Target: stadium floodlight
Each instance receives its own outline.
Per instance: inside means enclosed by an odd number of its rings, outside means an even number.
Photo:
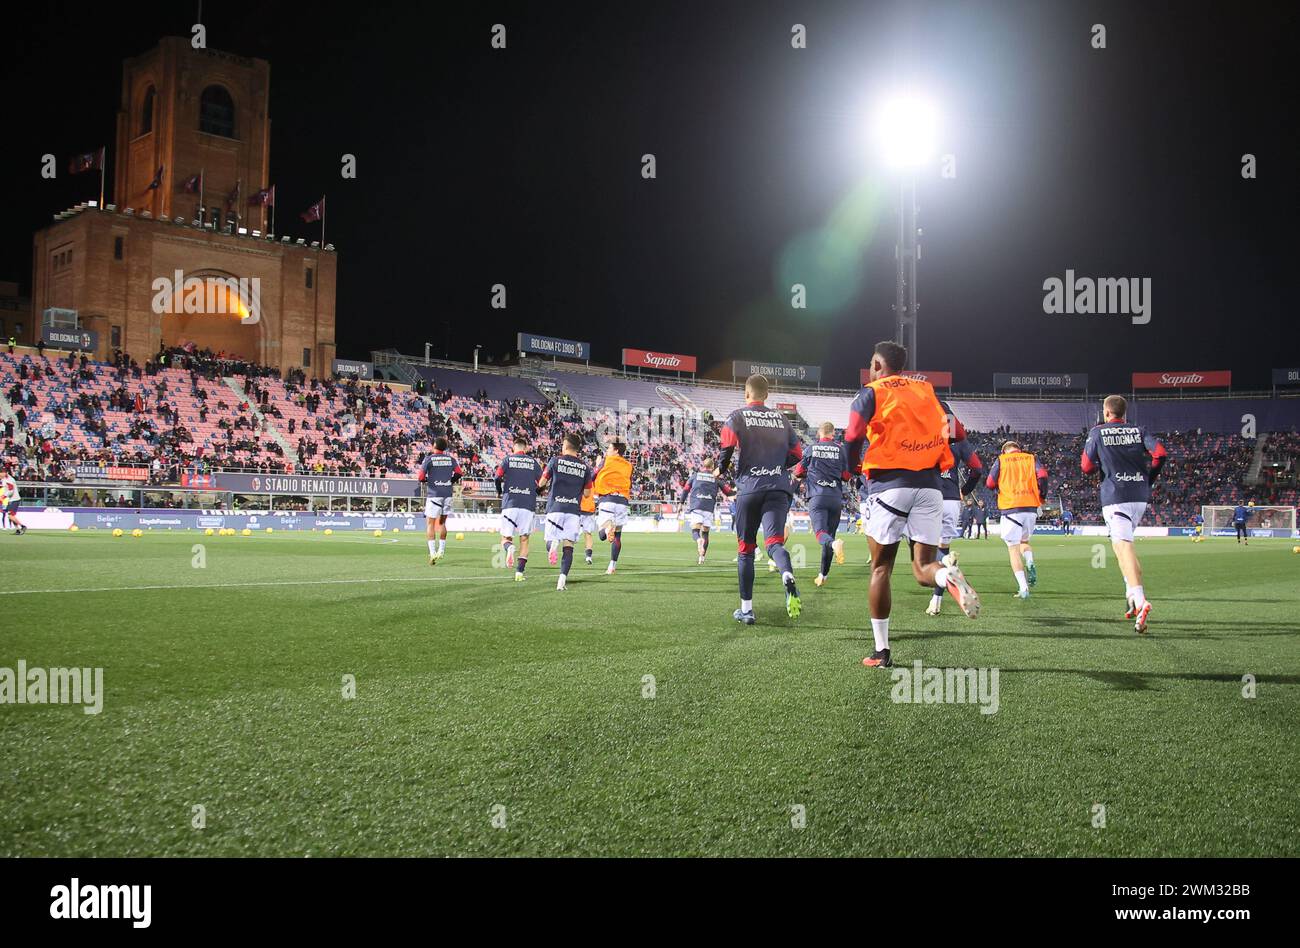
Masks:
[[[881,103],[874,116],[871,128],[874,143],[887,165],[895,169],[914,169],[928,162],[935,155],[938,132],[938,114],[933,104],[922,96],[906,93],[890,97]]]
[[[896,324],[896,341],[905,346],[908,354],[905,369],[914,371],[918,367],[917,340],[918,303],[917,298],[917,262],[920,257],[918,212],[916,198],[917,171],[934,158],[937,148],[939,120],[938,111],[930,100],[916,92],[905,91],[883,99],[876,109],[870,124],[870,137],[884,164],[899,175],[898,225],[895,252],[896,290],[894,309]]]

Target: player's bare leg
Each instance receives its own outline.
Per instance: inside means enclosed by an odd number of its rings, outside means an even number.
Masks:
[[[1029,598],[1029,588],[1020,544],[1008,544],[1008,550],[1010,563],[1013,573],[1018,585],[1018,591],[1016,595],[1020,598],[1025,599]]]
[[[892,606],[891,580],[898,544],[882,545],[868,534],[868,541],[872,559],[869,592],[869,604],[875,651],[862,661],[867,667],[888,667],[892,665],[888,634],[889,619]]]
[[[438,519],[433,516],[427,516],[424,520],[424,539],[429,542],[429,566],[437,566],[438,562]]]
[[[1028,586],[1032,587],[1036,585],[1037,581],[1037,576],[1033,552],[1030,544],[1027,540],[1020,544],[1019,550],[1024,566]]]
[[[1126,596],[1128,607],[1124,618],[1135,620],[1135,630],[1140,634],[1145,634],[1147,630],[1147,620],[1152,607],[1146,599],[1143,584],[1142,571],[1133,542],[1125,540],[1113,540],[1112,545],[1126,584]]]

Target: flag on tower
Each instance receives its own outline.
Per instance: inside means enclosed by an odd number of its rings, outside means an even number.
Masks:
[[[90,152],[77,155],[69,160],[69,174],[77,174],[93,170],[102,170],[104,166],[105,147],[101,147],[97,152]]]
[[[190,176],[183,182],[182,188],[185,193],[197,193],[201,192],[203,184],[203,175],[201,173]]]
[[[161,187],[164,166],[160,164],[153,179],[146,189],[148,190],[155,190]]]
[[[268,188],[263,188],[250,197],[248,201],[248,206],[269,206],[273,207],[275,204],[275,185]]]
[[[304,222],[311,222],[321,220],[323,216],[325,207],[325,199],[323,196],[320,200],[299,215]]]

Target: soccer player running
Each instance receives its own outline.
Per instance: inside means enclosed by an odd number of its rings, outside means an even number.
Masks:
[[[593,493],[597,502],[597,523],[599,527],[599,540],[610,542],[610,560],[606,571],[607,575],[615,573],[622,546],[621,536],[623,527],[628,523],[629,515],[632,472],[632,463],[626,459],[626,444],[616,439],[609,443],[606,454],[594,476]]]
[[[593,565],[594,538],[598,529],[596,522],[596,505],[594,495],[584,495],[580,504],[580,527],[584,541],[584,557],[586,565]]]
[[[457,461],[447,453],[448,443],[446,437],[438,437],[435,441],[433,451],[424,458],[419,469],[418,480],[426,485],[426,536],[428,544],[430,566],[434,566],[445,553],[447,533],[446,519],[450,511],[453,486],[461,477],[462,471]]]
[[[794,467],[794,478],[803,479],[808,496],[808,510],[814,535],[821,548],[820,570],[814,580],[816,587],[824,586],[833,560],[843,561],[843,540],[836,538],[843,507],[843,485],[851,479],[846,446],[835,439],[835,428],[832,422],[826,420],[818,428],[818,440],[804,451],[803,459]]]
[[[515,567],[514,581],[523,583],[529,551],[529,543],[536,509],[537,487],[541,472],[541,465],[528,454],[528,439],[522,435],[516,435],[513,440],[514,452],[503,459],[496,470],[495,481],[502,508],[500,530],[506,568]],[[516,541],[518,545],[517,555],[514,548]]]
[[[948,443],[948,418],[928,381],[898,375],[906,363],[907,350],[895,341],[877,343],[870,363],[870,380],[853,401],[845,434],[850,471],[860,469],[867,479],[867,532],[872,561],[869,602],[875,650],[863,663],[869,667],[891,667],[889,624],[892,602],[890,584],[899,543],[905,531],[914,542],[912,571],[920,586],[947,587],[967,616],[975,619],[980,609],[979,598],[957,565],[958,555],[951,552],[942,563],[936,562],[936,551],[941,539],[943,512],[939,473],[954,463]],[[870,442],[865,457],[860,463],[864,442]]]
[[[1018,585],[1017,598],[1028,600],[1030,587],[1037,584],[1037,576],[1031,541],[1048,474],[1032,453],[1025,452],[1017,441],[1007,440],[1001,447],[1001,452],[990,470],[986,485],[989,489],[997,491],[998,505],[1001,512],[1001,535],[1008,548],[1010,564]]]
[[[12,474],[11,468],[6,466],[0,480],[0,507],[3,511],[9,523],[15,527],[15,536],[23,535],[29,529],[22,524],[18,517],[19,502],[21,498],[18,486]]]
[[[581,497],[590,495],[593,483],[592,469],[581,457],[582,438],[576,433],[570,432],[564,435],[561,456],[551,459],[538,483],[539,490],[550,489],[546,511],[545,539],[548,545],[562,546],[557,591],[564,591],[573,558],[573,548],[579,536]]]
[[[953,467],[940,471],[939,480],[943,503],[943,514],[940,545],[936,554],[941,562],[949,553],[952,540],[965,535],[963,523],[966,509],[963,500],[974,491],[983,472],[983,465],[974,447],[965,437],[965,432],[948,409],[946,403],[941,403],[948,415],[955,439],[949,439],[954,461]],[[926,610],[927,615],[939,615],[945,589],[941,586],[936,586]],[[965,469],[965,479],[959,484],[957,478],[959,465]]]
[[[730,493],[730,488],[720,482],[716,473],[716,461],[711,458],[704,458],[700,470],[692,474],[683,493],[682,508],[697,546],[697,565],[703,565],[708,551],[710,530],[714,517],[719,494],[725,496]]]
[[[799,618],[801,606],[789,555],[784,546],[785,528],[792,497],[792,483],[788,470],[802,457],[802,445],[782,412],[764,405],[769,390],[768,381],[763,375],[751,375],[745,383],[746,405],[730,414],[720,433],[722,450],[717,467],[720,476],[725,476],[735,455],[737,464],[734,515],[738,547],[737,556],[740,604],[732,617],[748,626],[756,622],[753,606],[754,560],[758,530],[762,528],[768,555],[780,570],[785,593],[787,614],[792,618]]]
[[[1113,548],[1126,583],[1127,619],[1135,619],[1135,631],[1144,635],[1152,606],[1145,598],[1141,565],[1137,557],[1133,541],[1135,528],[1139,525],[1150,497],[1150,489],[1166,458],[1166,450],[1158,439],[1126,421],[1127,402],[1121,395],[1110,395],[1103,402],[1103,422],[1090,430],[1081,458],[1081,467],[1085,474],[1100,469],[1102,476],[1100,491],[1103,517],[1109,529]]]

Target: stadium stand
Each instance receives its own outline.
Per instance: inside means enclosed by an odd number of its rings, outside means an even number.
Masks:
[[[489,482],[517,432],[525,433],[539,457],[557,453],[564,432],[583,433],[591,462],[619,420],[632,423],[633,494],[640,500],[673,500],[705,455],[717,452],[720,422],[744,401],[740,388],[675,379],[653,380],[593,372],[547,371],[541,378],[554,386],[555,403],[524,377],[435,366],[416,366],[426,393],[380,382],[309,380],[298,370],[281,379],[274,372],[205,352],[175,350],[139,365],[125,356],[108,365],[71,355],[0,354],[0,419],[4,457],[16,463],[22,479],[61,479],[70,464],[93,463],[149,467],[154,484],[175,479],[177,469],[410,476],[434,437],[445,435],[468,476]],[[1169,449],[1170,459],[1155,487],[1151,524],[1185,526],[1204,504],[1297,504],[1296,469],[1300,453],[1300,400],[1244,399],[1139,400],[1129,415],[1159,435]],[[1088,427],[1096,421],[1096,406],[1089,402],[950,399],[987,467],[1005,439],[1013,437],[1038,456],[1049,472],[1048,503],[1072,510],[1077,523],[1100,521],[1095,481],[1080,472],[1079,457]],[[773,392],[770,404],[794,404],[801,424],[847,423],[850,398],[845,392]],[[1253,440],[1241,434],[1244,414],[1254,415],[1261,437]],[[992,511],[997,502],[981,487],[978,492]]]

